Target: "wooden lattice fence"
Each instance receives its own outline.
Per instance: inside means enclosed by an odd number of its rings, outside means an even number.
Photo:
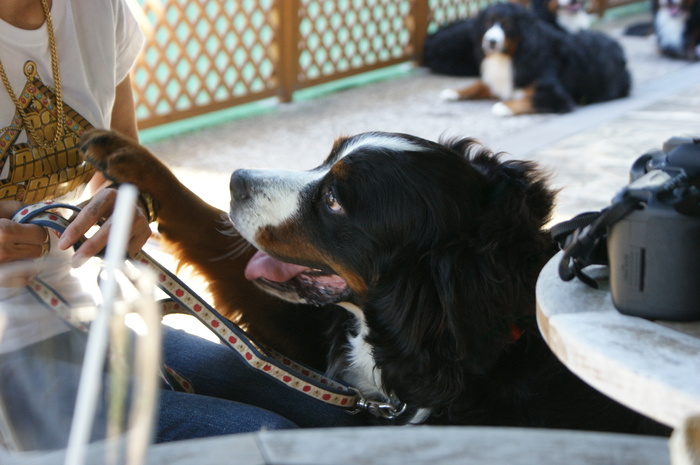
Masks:
[[[499,0],[129,0],[148,41],[135,67],[132,77],[139,127],[145,128],[274,96],[289,102],[296,90],[418,58],[426,35],[440,25],[461,18],[471,17],[487,4]],[[600,15],[605,8],[607,0],[593,0]],[[608,0],[611,4],[627,3],[632,0]]]
[[[477,0],[133,0],[132,7],[146,36],[146,45],[132,73],[139,127],[144,128],[270,97],[277,97],[283,101],[291,100],[294,91],[348,76],[416,59],[428,30],[440,24],[471,15],[478,10]]]

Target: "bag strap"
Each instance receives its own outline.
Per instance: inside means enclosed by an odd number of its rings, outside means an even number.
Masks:
[[[637,208],[642,201],[638,198],[630,196],[624,196],[619,202],[598,212],[588,212],[580,214],[570,220],[558,224],[552,227],[550,231],[551,236],[558,244],[563,253],[558,270],[560,278],[564,281],[569,281],[576,277],[588,285],[597,289],[597,282],[582,271],[585,267],[596,264],[603,265],[608,265],[606,237],[608,228],[619,221]]]
[[[367,411],[376,416],[393,420],[406,410],[406,404],[399,405],[365,399],[358,390],[344,383],[330,378],[314,369],[293,361],[270,348],[256,342],[238,326],[224,317],[176,276],[144,252],[140,251],[130,260],[135,264],[149,268],[155,273],[158,287],[170,297],[174,303],[166,304],[171,307],[175,304],[199,320],[250,367],[281,382],[289,387],[325,403],[346,409],[352,413]],[[59,234],[63,233],[69,222],[54,210],[66,208],[75,211],[81,211],[77,206],[47,201],[23,207],[13,216],[13,220],[22,223],[32,223],[54,230]],[[48,306],[55,308],[67,322],[72,323],[67,302],[45,283],[38,278],[33,278],[29,285],[29,290]],[[177,374],[166,368],[167,372],[177,378]],[[79,324],[80,329],[86,330],[83,324]],[[73,247],[78,248],[82,240]]]
[[[80,208],[69,204],[57,203],[50,201],[45,201],[39,203],[25,206],[18,210],[12,217],[13,221],[24,224],[34,224],[46,228],[48,233],[62,234],[71,222],[53,210],[58,209],[69,209],[79,213]],[[46,307],[55,312],[68,325],[82,332],[88,333],[89,326],[74,317],[70,303],[65,300],[62,295],[44,280],[38,276],[33,276],[25,287],[36,299]],[[163,366],[159,373],[163,381],[174,390],[193,393],[194,389],[190,382],[165,365]],[[83,237],[72,247],[76,248],[84,241]]]

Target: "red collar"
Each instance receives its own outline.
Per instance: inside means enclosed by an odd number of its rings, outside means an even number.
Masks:
[[[523,328],[519,326],[514,324],[511,328],[509,334],[509,341],[510,343],[514,343],[518,341],[524,332]]]

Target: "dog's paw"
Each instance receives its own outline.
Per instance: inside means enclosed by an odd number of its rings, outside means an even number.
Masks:
[[[500,117],[506,117],[513,116],[514,112],[504,102],[498,102],[493,105],[491,110],[493,115]]]
[[[107,168],[112,158],[120,158],[124,152],[128,152],[128,148],[137,146],[137,144],[129,139],[113,131],[96,129],[84,133],[79,142],[79,147],[88,161],[100,170]]]
[[[440,94],[440,99],[444,101],[455,101],[459,100],[459,95],[457,91],[453,89],[444,89]]]
[[[140,183],[143,173],[144,164],[148,159],[148,152],[135,141],[116,132],[97,129],[86,132],[81,138],[79,146],[87,161],[91,164],[109,180],[121,183],[132,183],[141,188]]]

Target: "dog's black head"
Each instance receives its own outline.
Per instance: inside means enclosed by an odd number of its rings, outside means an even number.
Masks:
[[[554,195],[531,162],[505,161],[470,139],[437,143],[402,134],[366,133],[337,141],[323,165],[304,173],[238,170],[232,177],[231,219],[243,236],[261,250],[279,260],[299,265],[292,272],[264,257],[265,264],[251,265],[250,277],[293,299],[307,300],[308,287],[332,282],[331,290],[317,290],[318,304],[346,300],[360,308],[377,366],[381,368],[384,387],[407,403],[424,395],[428,389],[438,405],[464,389],[464,373],[482,374],[490,369],[509,342],[509,332],[522,316],[534,314],[534,285],[539,270],[551,253],[551,243],[542,229],[550,214]],[[288,287],[288,278],[305,282]],[[266,268],[275,270],[277,277],[267,275]]]
[[[482,28],[482,47],[485,54],[498,53],[503,53],[511,56],[515,54],[527,35],[531,31],[537,20],[536,16],[529,10],[518,4],[510,2],[497,3],[486,8],[480,13],[478,21]]]

